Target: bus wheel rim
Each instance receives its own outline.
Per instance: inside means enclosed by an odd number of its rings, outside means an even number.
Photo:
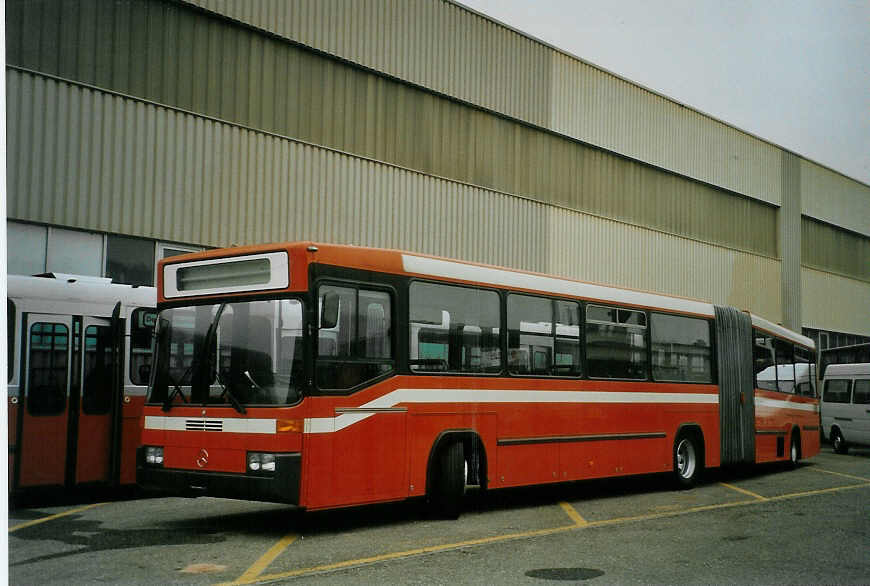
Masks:
[[[678,444],[677,453],[677,464],[679,475],[683,478],[689,478],[693,475],[695,467],[695,455],[694,446],[691,441],[684,439]]]

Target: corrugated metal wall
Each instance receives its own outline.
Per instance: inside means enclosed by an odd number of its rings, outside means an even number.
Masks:
[[[801,217],[800,212],[801,186],[800,161],[796,155],[783,151],[781,156],[782,180],[782,205],[778,214],[779,249],[781,256],[781,294],[783,302],[783,325],[795,331],[800,331],[801,325]]]
[[[552,206],[419,173],[29,73],[7,70],[8,138],[17,147],[8,151],[8,217],[169,240],[191,241],[215,246],[293,239],[311,239],[405,249],[693,297],[746,308],[774,320],[780,319],[779,262],[768,258]]]
[[[802,264],[808,267],[870,282],[870,239],[803,216],[801,223]]]
[[[870,188],[866,185],[834,172],[810,161],[801,160],[802,213],[813,218],[847,229],[870,238]],[[865,258],[870,265],[870,259]]]
[[[739,193],[776,204],[780,202],[779,148],[682,106],[520,34],[453,3],[445,0],[364,0],[357,2],[338,0],[266,0],[255,2],[216,0],[186,0],[193,4],[267,31],[406,80],[487,108]]]
[[[807,327],[866,335],[870,330],[870,283],[805,267],[802,271],[802,284],[803,324]]]
[[[78,16],[64,13],[69,4],[18,2],[9,2],[9,63],[271,132],[456,180],[765,255],[777,257],[775,208],[545,132],[374,74],[177,5],[139,0],[83,0]],[[539,71],[531,57],[517,72]],[[619,130],[628,134],[641,124],[626,122]],[[505,39],[514,33],[490,23]],[[664,133],[658,144],[663,147],[670,134]],[[611,96],[603,95],[600,104],[609,103]]]

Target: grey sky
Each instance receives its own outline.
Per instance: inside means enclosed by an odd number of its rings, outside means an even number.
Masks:
[[[870,0],[514,0],[459,0],[461,3],[572,54],[870,185]]]

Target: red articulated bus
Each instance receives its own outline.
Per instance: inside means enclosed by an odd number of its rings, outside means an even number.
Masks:
[[[816,361],[813,341],[748,313],[703,302],[397,251],[302,242],[216,250],[160,261],[154,373],[144,411],[142,439],[137,468],[141,485],[184,493],[292,503],[311,510],[426,496],[443,515],[456,516],[468,485],[488,489],[670,471],[680,486],[692,486],[704,467],[775,461],[792,462],[819,452],[819,419],[815,385],[795,385],[795,372]],[[773,366],[775,375],[759,384],[754,375]]]
[[[156,288],[113,284],[110,279],[52,273],[36,277],[9,275],[7,280],[9,493],[19,493],[42,487],[61,487],[134,485],[136,480],[136,450],[139,445],[141,411],[150,374],[153,325],[156,315]]]

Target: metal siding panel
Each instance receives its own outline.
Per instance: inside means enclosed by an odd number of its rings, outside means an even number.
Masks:
[[[802,196],[802,213],[820,220],[843,227],[866,236],[870,236],[870,187],[809,161],[801,160],[800,165]]]
[[[584,161],[587,148],[433,96],[286,46],[281,51],[303,66],[296,77],[282,75],[276,60],[270,75],[257,64],[273,60],[257,58],[274,42],[209,19],[208,29],[221,28],[216,49],[222,52],[224,67],[211,63],[216,72],[195,83],[221,88],[219,103],[209,106],[207,114],[247,124],[267,126],[270,130],[344,150],[353,144],[343,133],[348,127],[336,113],[349,106],[355,114],[345,114],[367,124],[362,134],[370,136],[360,154],[433,173],[578,208],[700,238],[775,254],[775,243],[764,238],[773,231],[765,229],[735,238],[742,230],[728,231],[725,226],[744,226],[740,221],[712,221],[712,215],[699,212],[712,196],[700,186],[684,192],[691,202],[677,201],[671,213],[661,213],[663,201],[672,197],[659,186],[664,179],[654,171],[620,159],[608,160],[599,152],[596,157],[607,165],[584,166],[580,177],[593,177],[592,190],[572,188],[570,162],[559,162],[564,149]],[[188,24],[166,26],[166,11],[184,13],[183,9],[151,2],[142,18],[153,40],[159,34],[166,43],[151,42],[147,70],[151,72],[148,93],[182,102],[193,101],[194,86],[180,87],[178,66],[187,67],[194,57],[185,57],[182,65],[169,58],[179,37]],[[261,88],[264,79],[300,79],[288,92],[285,110],[291,120],[281,126],[269,112],[270,92]],[[477,51],[475,43],[484,41],[509,54],[514,34],[484,19],[485,40],[473,39],[474,24],[458,19],[468,30],[469,51]],[[532,66],[525,69],[548,72],[543,77],[552,78],[551,67],[537,67],[537,60],[558,58],[574,62],[558,53],[548,53],[539,45],[521,37],[521,57]],[[516,69],[502,67],[500,62],[488,68],[521,87],[499,95],[518,95],[547,81],[535,76],[515,78]],[[627,82],[605,77],[606,104],[622,99],[633,109],[640,109],[639,95],[626,94]],[[615,133],[630,135],[635,125],[623,126],[625,116],[615,116],[613,110],[602,110]],[[430,135],[440,143],[439,153],[429,162],[425,148],[417,148],[418,139],[427,144]],[[513,157],[499,156],[503,136],[516,140]],[[426,103],[436,99],[442,116],[430,120],[426,115]],[[347,100],[358,93],[346,87],[366,88],[364,100]],[[732,201],[728,215],[739,213],[738,202]],[[186,16],[168,20],[187,23]],[[468,63],[461,51],[455,59]],[[215,42],[214,35],[210,35],[210,48]],[[601,74],[589,67],[590,75]],[[653,185],[652,198],[646,188]]]
[[[193,0],[195,4],[352,61],[534,124],[539,124],[580,139],[775,204],[779,204],[778,148],[584,63],[449,2],[396,2],[389,0],[354,3],[311,0],[282,4],[246,3],[224,3],[217,0]],[[657,130],[643,133],[631,120],[646,118]],[[588,99],[573,100],[585,87],[596,88]],[[428,36],[412,24],[428,22]],[[564,73],[557,75],[553,63],[562,60]],[[341,24],[350,21],[361,25],[347,28]],[[563,82],[561,77],[572,77],[572,83]],[[555,104],[573,104],[567,110]],[[660,137],[668,137],[663,149]]]
[[[814,328],[857,334],[866,336],[870,335],[870,283],[805,267],[802,270],[802,311],[804,319],[803,325]]]
[[[113,213],[107,231],[216,246],[272,239],[264,214],[280,213],[289,220],[279,238],[310,238],[397,247],[585,279],[696,297],[746,308],[775,321],[780,317],[778,297],[767,292],[779,290],[779,263],[771,259],[703,243],[430,176],[213,121],[203,121],[191,115],[14,71],[10,76],[10,113],[26,126],[45,118],[27,107],[45,100],[25,99],[15,90],[26,83],[51,87],[59,102],[71,102],[67,122],[58,122],[58,156],[68,174],[93,168],[93,158],[111,157],[101,164],[124,170],[124,205],[136,211],[117,224]],[[66,201],[70,206],[41,220],[63,225],[72,210],[102,209],[108,191],[92,188],[87,177],[73,176],[51,184],[69,189],[62,197],[52,189],[12,193],[10,209],[21,209],[20,198],[33,197],[35,206]],[[121,109],[123,122],[102,127],[98,137],[122,148],[83,148],[82,121],[111,107]],[[189,219],[198,213],[199,174],[216,178],[206,194],[211,215],[201,223]],[[29,150],[33,181],[44,175],[46,144],[42,141]],[[287,152],[289,177],[275,165],[256,164],[270,159],[278,145]],[[287,199],[279,206],[263,198],[278,185]],[[85,217],[74,226],[94,228],[100,217]],[[216,135],[195,138],[202,124],[213,127]],[[381,231],[373,228],[382,223],[393,228]],[[684,260],[662,264],[660,258]],[[119,131],[121,138],[107,137]]]

